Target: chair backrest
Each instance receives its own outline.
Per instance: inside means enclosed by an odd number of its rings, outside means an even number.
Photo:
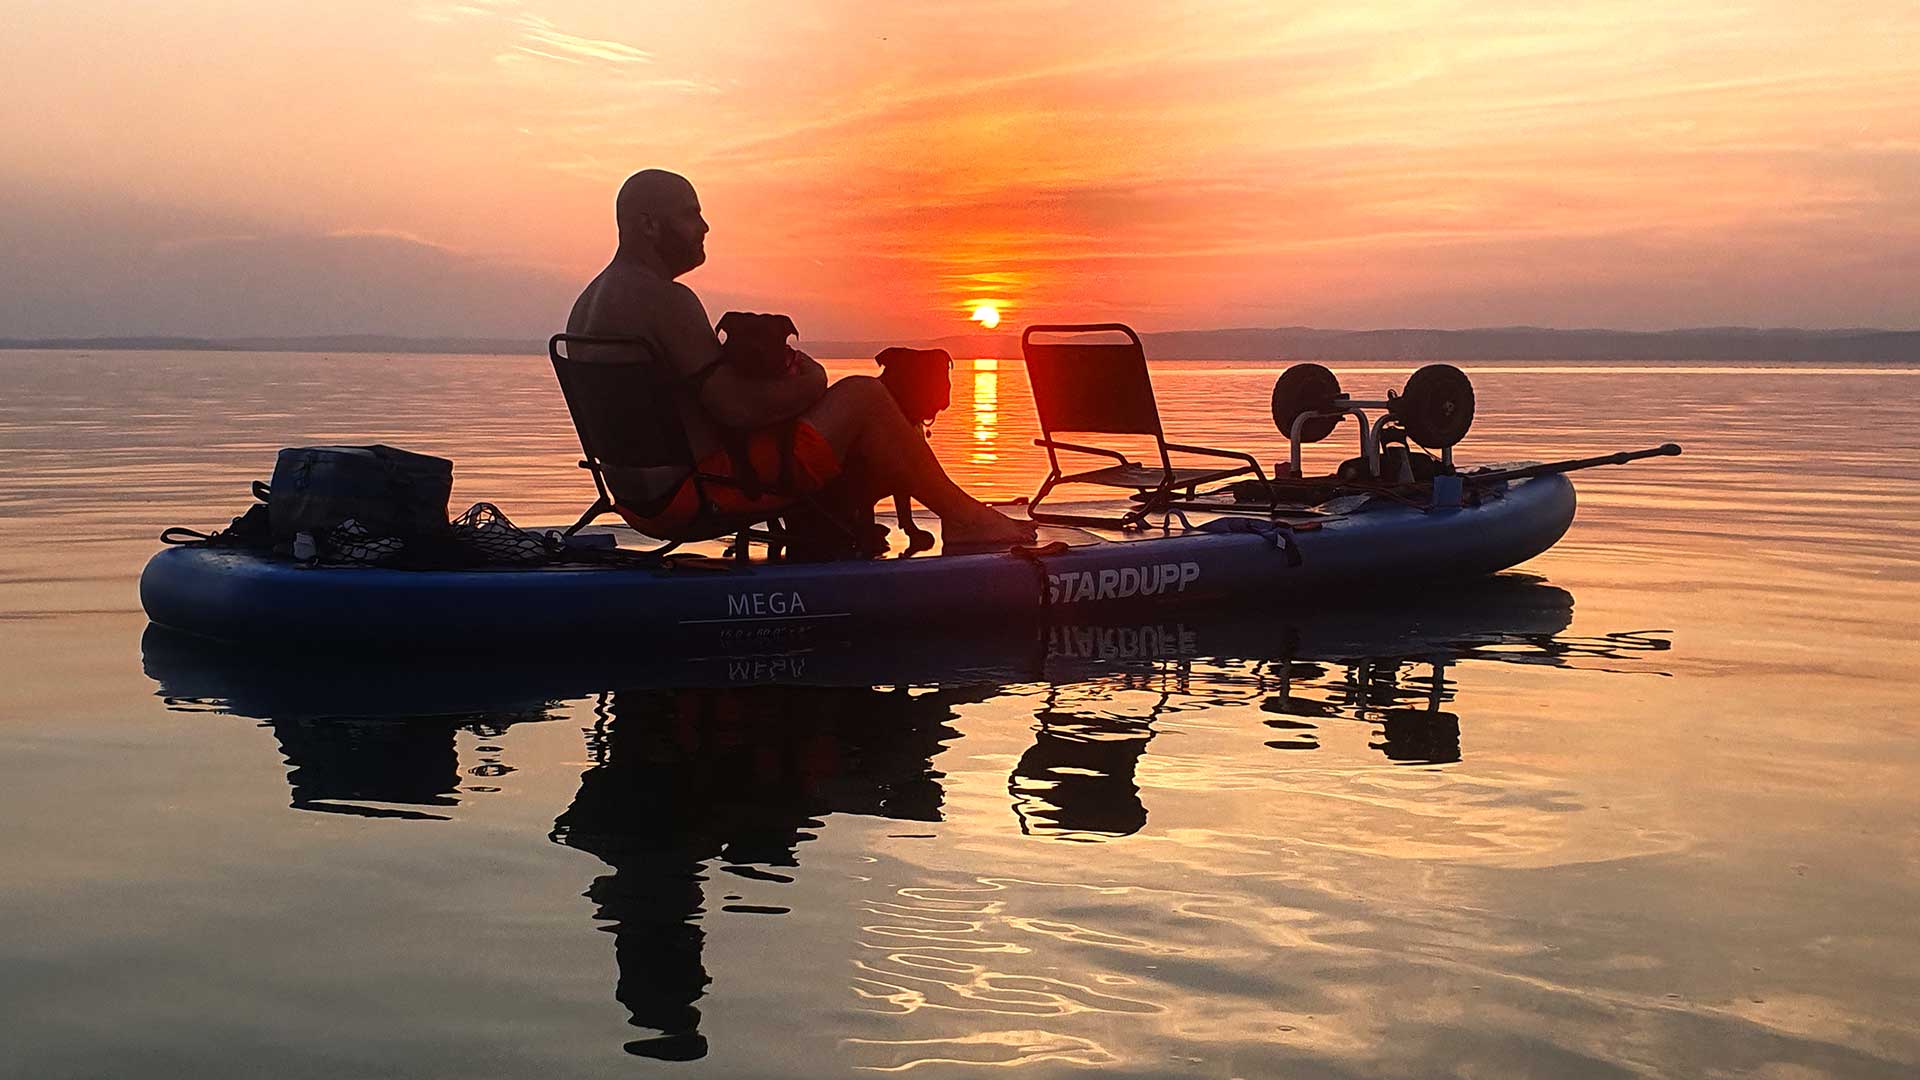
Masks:
[[[1022,350],[1042,433],[1053,431],[1150,435],[1163,442],[1162,427],[1139,335],[1122,323],[1097,324],[1045,324],[1026,327],[1022,337]],[[1036,333],[1088,333],[1105,331],[1124,333],[1127,343],[1038,343],[1031,340]]]
[[[549,356],[587,460],[596,464],[624,468],[673,466],[691,469],[695,461],[673,390],[676,381],[645,339],[559,334],[549,340]],[[599,357],[589,359],[570,354],[575,350]]]

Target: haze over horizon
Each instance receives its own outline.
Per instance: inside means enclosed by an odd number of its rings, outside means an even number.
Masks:
[[[1148,331],[1220,327],[1920,327],[1920,64],[1920,12],[1895,2],[1659,10],[1612,0],[1559,9],[1465,1],[1353,7],[1218,2],[1197,10],[1070,3],[672,7],[594,0],[230,5],[199,0],[152,8],[82,1],[14,7],[1,48],[0,337],[377,334],[541,337],[560,324],[574,295],[611,252],[613,190],[635,168],[670,167],[694,180],[713,226],[707,265],[686,278],[710,308],[790,311],[809,339],[928,338],[971,331],[974,306],[993,302],[1008,322],[1119,318]]]

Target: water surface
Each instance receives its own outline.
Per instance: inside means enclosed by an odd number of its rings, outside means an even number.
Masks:
[[[1580,518],[1555,550],[1473,594],[1113,626],[1056,626],[1033,640],[959,633],[696,664],[614,655],[576,664],[242,657],[145,631],[133,584],[160,527],[223,525],[283,445],[383,441],[456,459],[455,504],[488,499],[525,524],[570,521],[590,496],[562,404],[538,358],[0,352],[0,868],[0,1075],[35,1076],[850,1075],[976,1076],[996,1065],[1031,1075],[1357,1076],[1910,1075],[1920,1066],[1915,614],[1920,587],[1920,370],[1472,365],[1481,411],[1463,460],[1569,457],[1682,440],[1686,456],[1579,475]],[[1028,493],[1043,469],[1020,365],[961,363],[934,445],[967,487],[992,498]],[[1166,425],[1182,439],[1285,453],[1264,414],[1275,365],[1157,363]],[[1341,366],[1350,389],[1399,386],[1404,366]]]

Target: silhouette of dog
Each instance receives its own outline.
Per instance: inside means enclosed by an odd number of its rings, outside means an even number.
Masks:
[[[951,355],[942,349],[921,350],[893,346],[882,351],[874,358],[882,370],[879,379],[888,389],[906,417],[920,427],[923,439],[938,414],[951,404]],[[913,523],[910,496],[903,492],[894,494],[895,515],[908,540],[908,553],[932,547],[933,536]]]
[[[721,359],[753,378],[772,379],[791,373],[797,361],[796,351],[787,341],[799,333],[792,319],[786,315],[730,311],[723,315],[716,326],[716,333],[721,337]]]
[[[802,559],[824,559],[880,555],[887,552],[886,529],[877,523],[869,488],[831,486],[810,503],[797,505],[783,515],[791,554]],[[916,424],[923,438],[929,425],[951,403],[951,356],[944,350],[920,350],[896,347],[883,350],[875,359],[881,370],[879,377],[907,418]],[[729,312],[716,329],[728,331],[722,345],[725,362],[742,364],[744,371],[779,374],[771,357],[787,347],[786,338],[794,333],[791,321],[784,316]],[[915,525],[908,493],[894,493],[894,513],[908,540],[907,554],[925,550],[934,544],[933,534]],[[742,350],[737,358],[726,354],[731,347]]]

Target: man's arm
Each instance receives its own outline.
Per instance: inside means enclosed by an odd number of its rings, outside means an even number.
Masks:
[[[767,426],[798,416],[822,397],[826,390],[827,378],[823,366],[801,353],[801,361],[794,372],[775,379],[749,378],[730,365],[723,364],[711,374],[700,388],[700,402],[715,420],[730,428],[749,429]]]
[[[690,289],[677,285],[672,288],[671,308],[661,328],[660,341],[675,368],[684,377],[701,379],[697,392],[699,402],[713,420],[732,429],[750,429],[767,426],[801,414],[824,394],[827,382],[823,367],[803,354],[794,372],[778,379],[749,378],[725,363],[718,363],[721,348],[702,304]]]

